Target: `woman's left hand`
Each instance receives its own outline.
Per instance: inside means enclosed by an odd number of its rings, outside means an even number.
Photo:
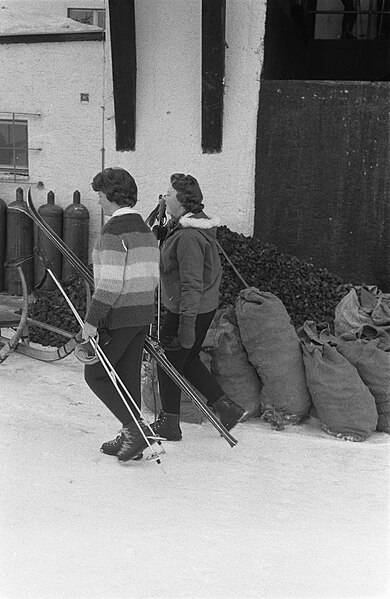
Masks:
[[[83,327],[82,330],[82,336],[83,340],[87,340],[91,338],[95,338],[97,334],[97,327],[94,326],[86,322]]]

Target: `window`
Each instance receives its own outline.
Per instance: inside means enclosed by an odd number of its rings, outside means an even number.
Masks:
[[[342,39],[373,40],[390,40],[390,0],[303,0],[302,5],[311,23],[315,20],[314,35],[315,39]]]
[[[14,119],[0,119],[0,178],[7,178],[11,175],[15,180],[19,175],[19,179],[29,175],[28,166],[28,128],[26,120],[18,120]]]
[[[105,29],[105,9],[85,9],[69,8],[67,12],[68,12],[68,17],[74,20],[85,24],[97,26]]]

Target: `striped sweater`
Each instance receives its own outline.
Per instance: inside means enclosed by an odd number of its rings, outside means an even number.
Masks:
[[[134,212],[112,217],[103,227],[95,245],[92,256],[94,271],[95,290],[85,320],[91,325],[102,328],[114,329],[131,326],[140,326],[149,324],[153,321],[155,313],[155,291],[159,278],[159,252],[156,239],[139,214]]]

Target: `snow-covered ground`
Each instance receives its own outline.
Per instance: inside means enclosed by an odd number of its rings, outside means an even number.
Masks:
[[[320,431],[318,420],[277,432],[256,418],[237,426],[233,431],[240,443],[231,449],[210,424],[182,424],[184,436],[180,443],[166,443],[161,467],[153,460],[120,464],[117,459],[98,452],[101,442],[115,436],[119,425],[87,388],[82,377],[82,365],[72,356],[49,365],[14,353],[0,366],[1,470],[1,549],[0,598],[5,599],[102,599],[267,598],[368,598],[389,596],[389,460],[390,436],[377,433],[363,443],[350,443],[333,438]]]

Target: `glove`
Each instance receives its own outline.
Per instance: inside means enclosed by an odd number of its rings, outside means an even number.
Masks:
[[[155,225],[152,230],[157,240],[163,242],[167,236],[168,230],[165,226],[161,225]]]
[[[165,337],[160,339],[161,343],[162,346],[165,351],[177,351],[181,349],[181,346],[177,337],[168,336],[170,337]]]
[[[179,325],[178,332],[178,339],[181,347],[188,349],[192,348],[195,342],[195,323],[196,317],[194,316],[180,315]]]
[[[83,340],[88,341],[89,338],[95,338],[97,334],[97,327],[94,326],[86,322],[83,327],[82,330],[82,336]]]

